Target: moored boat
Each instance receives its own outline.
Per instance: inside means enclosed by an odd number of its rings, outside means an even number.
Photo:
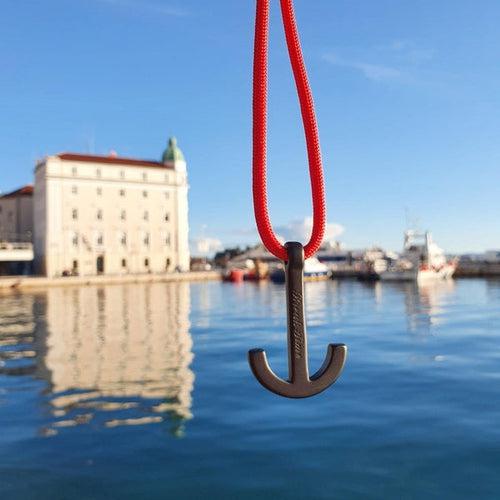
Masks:
[[[407,281],[426,282],[434,280],[444,280],[452,278],[455,272],[457,264],[456,260],[447,260],[443,250],[433,242],[430,232],[418,233],[414,231],[406,231],[405,236],[404,249],[400,258],[391,263],[385,270],[380,273],[380,279],[386,281]]]
[[[245,274],[245,270],[236,268],[232,268],[234,269],[230,269],[223,277],[223,280],[227,282],[236,283],[240,283],[244,281]]]
[[[331,277],[331,272],[329,268],[314,257],[312,257],[304,261],[304,281],[318,281],[327,280]],[[274,270],[269,273],[269,279],[275,283],[285,283],[285,271],[283,265],[281,264],[274,269]]]

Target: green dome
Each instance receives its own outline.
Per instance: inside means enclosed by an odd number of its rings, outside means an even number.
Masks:
[[[167,163],[179,161],[185,161],[183,153],[177,145],[177,141],[175,137],[170,137],[168,143],[168,147],[164,152],[162,158],[162,163]]]

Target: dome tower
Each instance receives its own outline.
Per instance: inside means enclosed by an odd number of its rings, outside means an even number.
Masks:
[[[172,167],[179,172],[186,172],[186,162],[183,154],[181,150],[177,144],[177,139],[174,137],[170,137],[168,142],[168,146],[164,152],[162,156],[162,163],[166,166]]]

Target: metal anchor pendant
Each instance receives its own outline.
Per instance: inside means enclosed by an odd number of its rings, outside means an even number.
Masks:
[[[253,349],[249,351],[248,356],[250,366],[253,373],[262,386],[278,395],[291,398],[305,398],[318,394],[326,389],[336,381],[343,369],[347,353],[347,346],[343,344],[329,344],[326,358],[320,369],[314,375],[309,376],[305,320],[303,275],[304,261],[304,253],[303,246],[296,242],[289,242],[285,244],[288,254],[285,272],[286,278],[287,316],[289,376],[287,381],[280,378],[272,371],[268,363],[265,351],[261,349]]]

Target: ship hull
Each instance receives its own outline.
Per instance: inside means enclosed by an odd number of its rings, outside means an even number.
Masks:
[[[417,278],[418,282],[425,282],[439,280],[447,280],[452,278],[455,272],[456,268],[455,264],[448,263],[442,267],[438,270],[428,269],[423,270],[419,270]]]
[[[438,269],[422,269],[416,270],[412,269],[404,270],[388,270],[380,273],[380,279],[383,281],[400,281],[424,283],[443,280],[447,280],[452,278],[456,269],[456,264],[449,263]]]

